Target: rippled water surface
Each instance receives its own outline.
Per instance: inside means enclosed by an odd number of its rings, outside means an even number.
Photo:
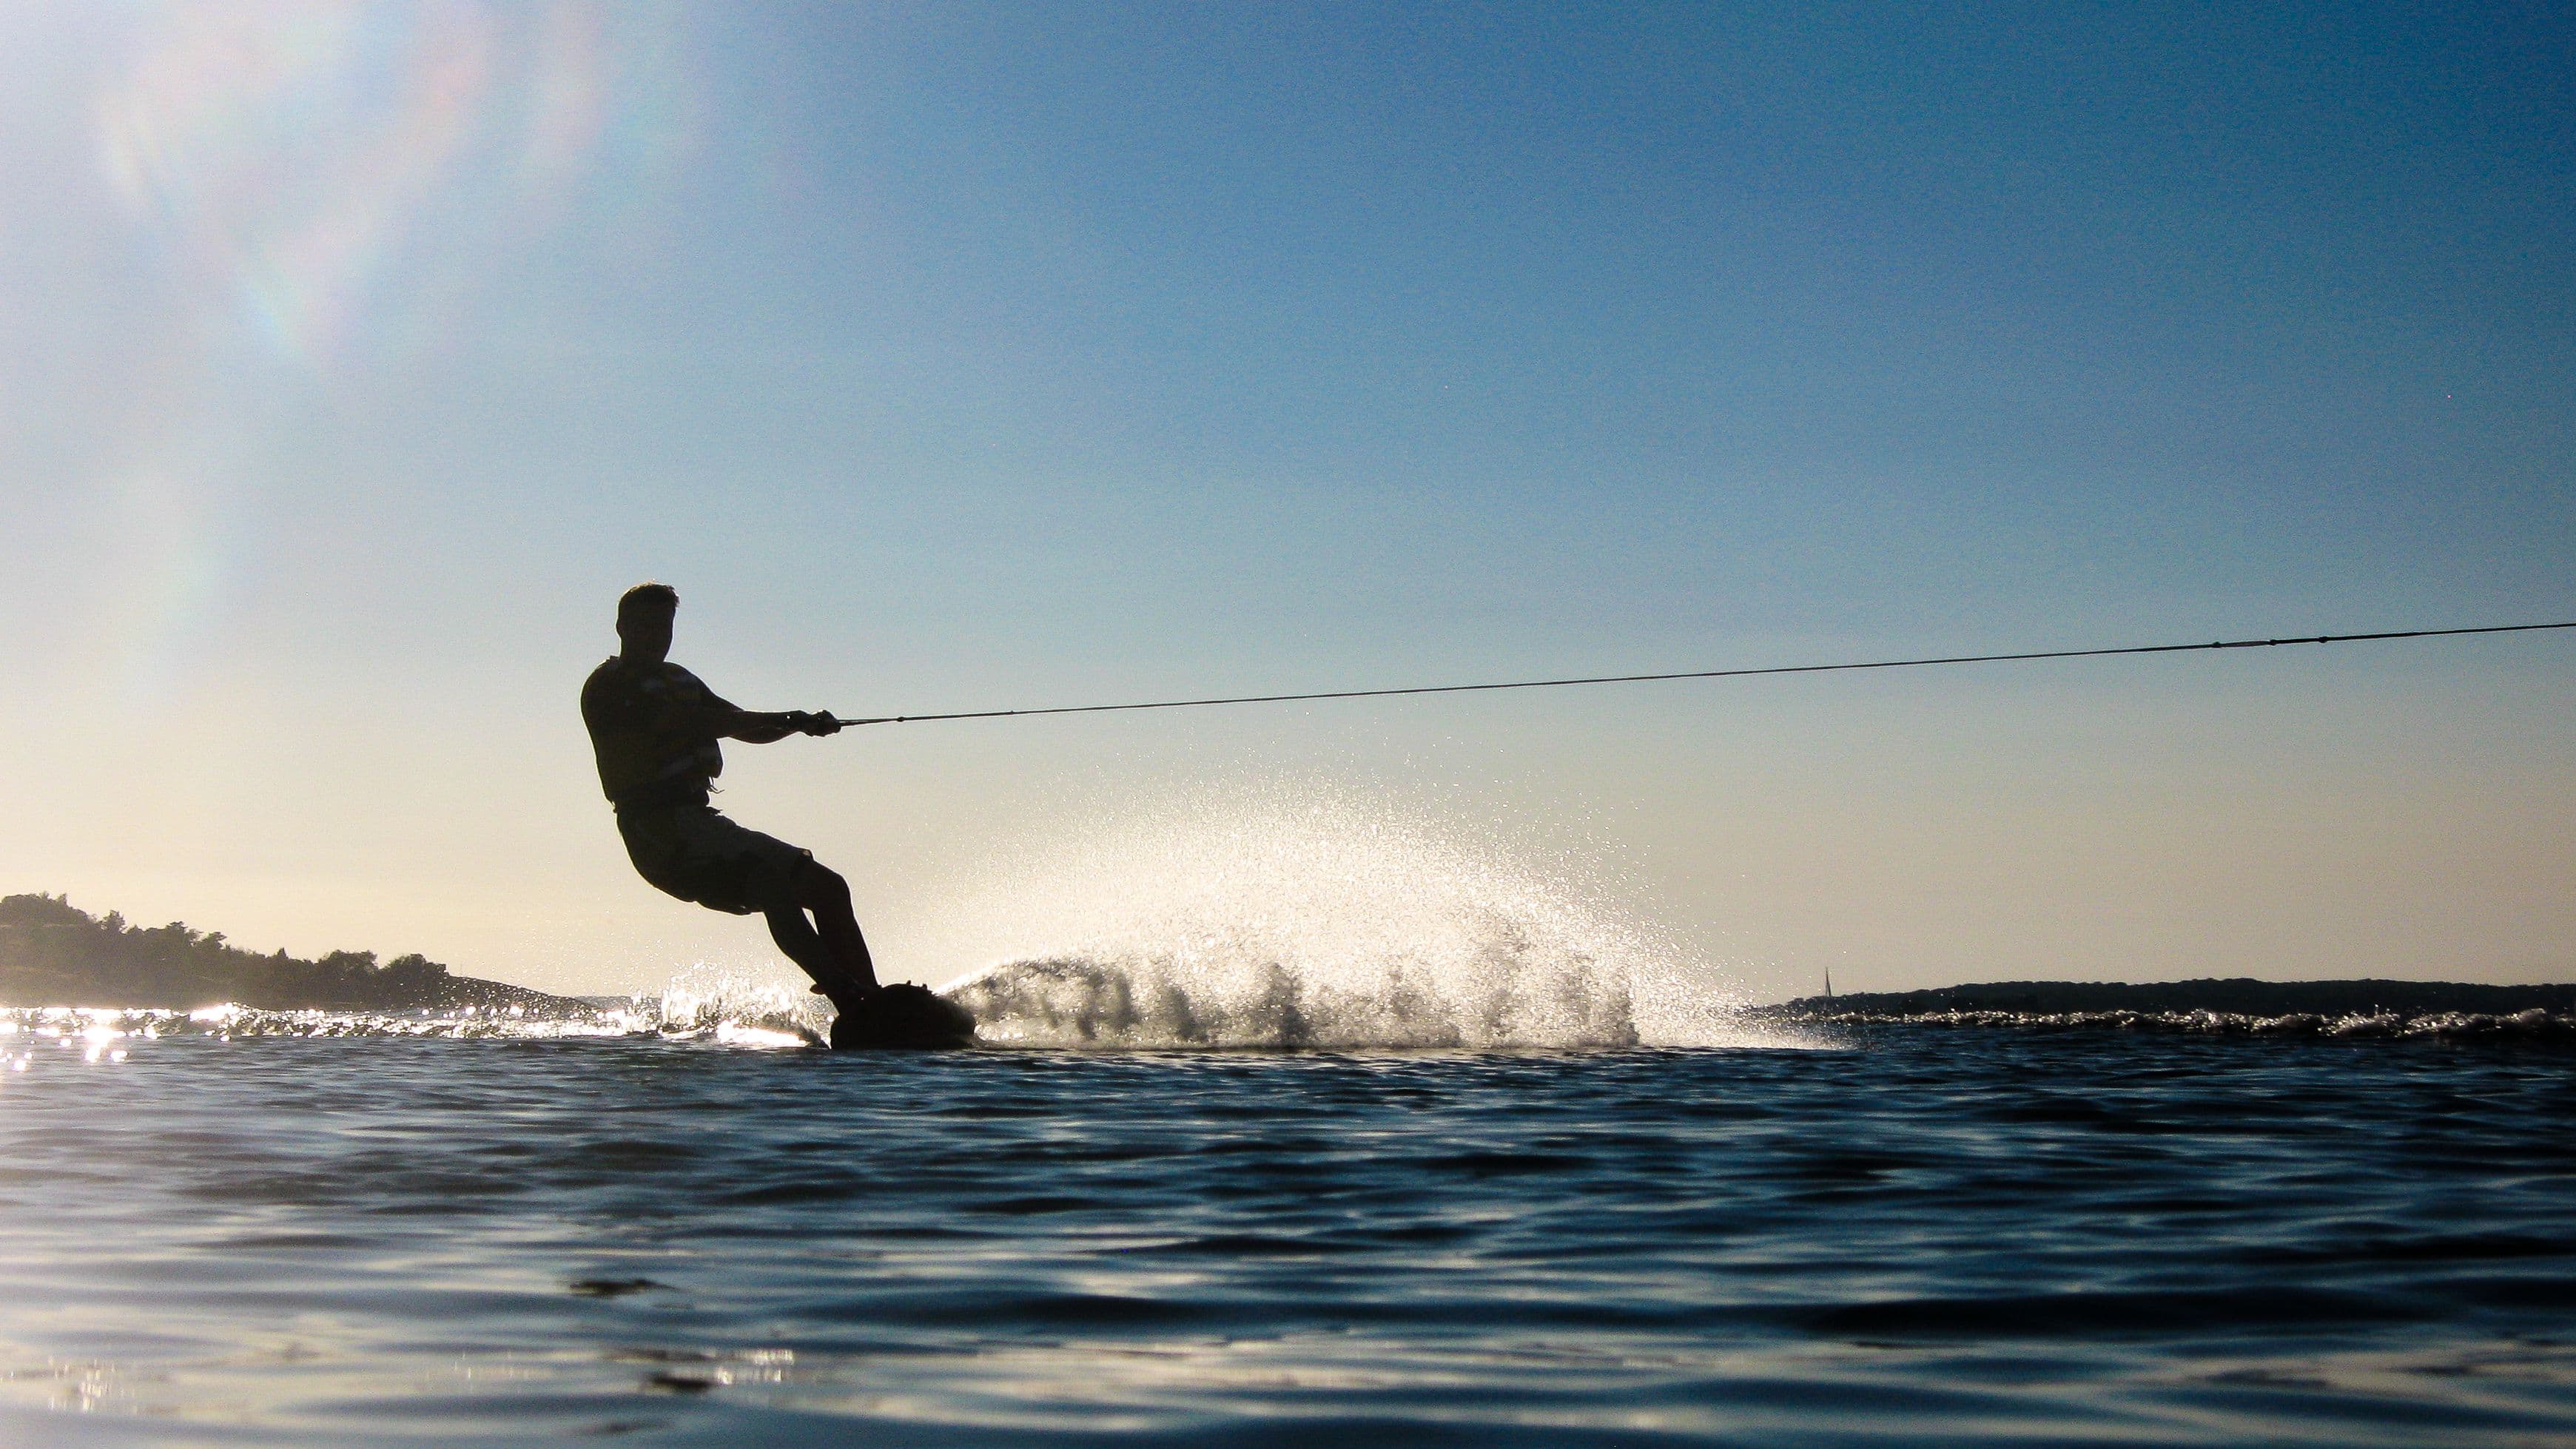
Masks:
[[[0,1040],[0,1439],[262,1443],[573,1436],[995,1444],[1137,1437],[1148,1442],[1890,1442],[2527,1444],[2576,1440],[2576,1054],[2556,1046],[1886,1029],[1847,1033],[1837,1047],[1564,1052],[1559,1054],[982,1051],[869,1058],[714,1040],[40,1036],[26,1029]]]

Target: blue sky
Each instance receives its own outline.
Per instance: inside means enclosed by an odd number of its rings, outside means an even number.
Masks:
[[[744,701],[870,712],[2575,616],[2576,24],[2544,7],[1038,7],[35,4],[0,17],[0,520],[15,815],[0,884],[219,927],[254,943],[413,949],[536,984],[607,985],[690,956],[763,951],[624,880],[565,708],[618,588],[651,574],[683,589],[682,656]],[[845,861],[900,960],[909,910],[954,885],[1040,796],[1092,809],[1279,772],[1420,793],[1456,825],[1605,857],[1652,913],[1752,988],[2034,975],[2168,977],[2215,958],[2259,974],[2564,975],[2576,946],[2567,643],[2528,639],[2322,657],[1288,712],[1268,717],[996,726],[746,761],[738,808]],[[2257,901],[2307,891],[2286,924]]]

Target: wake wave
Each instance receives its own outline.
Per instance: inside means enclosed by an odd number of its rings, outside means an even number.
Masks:
[[[1390,962],[1352,982],[1316,981],[1275,960],[1204,963],[1166,956],[1133,961],[1053,960],[1009,963],[950,987],[944,992],[972,1011],[986,1040],[1054,1045],[1213,1047],[1484,1047],[1499,1046],[1620,1047],[1640,1044],[1630,993],[1590,960],[1512,963],[1481,981],[1459,982]]]
[[[1306,786],[1206,795],[998,871],[982,896],[960,908],[969,950],[999,963],[966,972],[941,990],[975,1013],[982,1038],[995,1044],[1128,1048],[1291,1047],[1611,1048],[1644,1045],[1808,1044],[1793,1027],[1750,1021],[1718,975],[1570,864],[1469,840],[1375,802]]]

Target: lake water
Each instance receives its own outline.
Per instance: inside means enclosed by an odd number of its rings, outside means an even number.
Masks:
[[[2545,1045],[1881,1028],[1810,1044],[1535,1052],[991,1050],[923,1056],[833,1056],[766,1033],[420,1037],[361,1022],[272,1035],[16,1011],[0,1050],[0,1437],[13,1442],[330,1443],[625,1435],[638,1440],[914,1443],[2105,1443],[2535,1444],[2576,1440],[2576,1051]]]

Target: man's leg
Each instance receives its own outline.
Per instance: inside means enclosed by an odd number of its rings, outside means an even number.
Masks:
[[[818,983],[818,990],[828,986],[835,989],[843,974],[837,960],[818,935],[801,907],[783,906],[766,912],[765,917],[774,941],[783,952]]]
[[[846,1008],[844,997],[863,998],[877,989],[872,960],[857,924],[846,883],[838,874],[808,859],[800,864],[793,877],[795,905],[767,913],[774,941],[814,979],[824,994]],[[813,912],[810,924],[805,912]]]
[[[809,861],[800,881],[800,903],[811,911],[818,933],[864,991],[873,992],[878,986],[871,955],[855,918],[851,897],[844,879],[834,871]]]

